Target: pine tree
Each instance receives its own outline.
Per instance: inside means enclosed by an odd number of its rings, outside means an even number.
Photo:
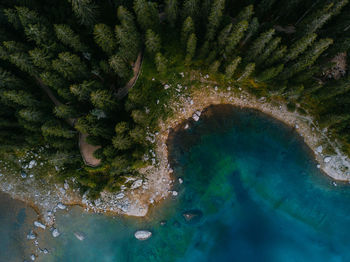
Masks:
[[[54,120],[50,120],[52,121],[47,121],[41,128],[42,132],[45,137],[60,137],[69,139],[74,137],[76,132],[73,131],[64,126],[59,122]]]
[[[14,53],[9,56],[9,60],[12,64],[16,65],[19,69],[31,75],[35,75],[37,73],[37,69],[34,66],[29,55],[25,53]]]
[[[67,0],[71,3],[73,11],[75,15],[79,20],[79,21],[82,25],[91,26],[93,25],[96,20],[96,17],[98,13],[98,8],[96,4],[91,0]]]
[[[51,58],[48,54],[48,52],[44,49],[35,48],[35,49],[29,51],[29,55],[31,58],[34,65],[43,69],[50,69],[51,67]]]
[[[9,55],[10,54],[17,53],[26,52],[28,48],[27,47],[25,44],[19,42],[13,41],[5,41],[4,40],[3,45],[6,49]]]
[[[11,73],[12,72],[7,71],[0,67],[0,88],[17,88],[23,86],[24,84],[22,80]]]
[[[165,12],[167,16],[167,19],[172,27],[174,27],[177,19],[178,13],[178,1],[176,0],[165,0]]]
[[[41,80],[46,86],[51,87],[55,90],[59,90],[61,88],[66,88],[68,84],[66,80],[64,78],[57,74],[53,72],[52,72],[47,71],[40,74],[40,78]]]
[[[280,74],[283,70],[284,66],[283,64],[277,65],[279,66],[269,68],[260,73],[256,78],[257,81],[261,82],[268,81],[274,78]]]
[[[159,18],[158,7],[156,3],[144,0],[135,0],[134,3],[134,9],[137,16],[137,18],[138,22],[144,31],[148,29],[152,29],[152,30],[156,31],[159,25]]]
[[[4,9],[4,13],[6,16],[9,23],[13,25],[14,28],[18,30],[21,26],[21,22],[18,15],[16,10],[15,9],[7,8],[9,9]]]
[[[264,62],[277,48],[281,41],[281,39],[280,37],[276,37],[269,42],[264,50],[260,56],[255,60],[256,64],[260,64]]]
[[[194,22],[193,21],[192,17],[188,16],[190,17],[187,17],[183,24],[181,34],[181,42],[185,45],[187,44],[188,38],[191,34],[195,32]]]
[[[215,61],[211,64],[209,68],[209,72],[214,74],[217,73],[221,64],[222,63],[218,60]]]
[[[127,27],[122,25],[120,26],[117,25],[115,28],[115,31],[117,42],[119,45],[119,54],[122,55],[123,59],[126,61],[132,62],[135,61],[140,50],[140,37],[137,31],[132,27]]]
[[[292,44],[288,51],[288,53],[285,57],[284,60],[285,62],[290,61],[295,59],[301,54],[310,46],[312,45],[315,40],[316,40],[317,36],[317,35],[313,33],[308,35],[307,35],[296,41]]]
[[[92,92],[98,89],[101,89],[102,87],[103,86],[99,83],[93,80],[89,81],[90,80],[84,80],[83,83],[79,84],[75,84],[70,86],[70,88],[69,88],[71,93],[78,97],[78,100],[83,101],[89,100],[91,93]]]
[[[28,7],[21,6],[17,6],[15,7],[18,15],[18,17],[23,27],[25,27],[31,24],[33,25],[42,22],[44,22],[37,12],[34,11],[27,8]]]
[[[236,57],[226,68],[225,75],[227,79],[232,79],[233,76],[238,66],[242,59],[240,58],[242,57]]]
[[[117,104],[116,101],[116,99],[109,91],[105,90],[96,90],[91,93],[91,101],[94,106],[103,110],[111,110],[115,108]]]
[[[211,11],[208,19],[209,21],[207,29],[206,39],[210,41],[214,39],[215,35],[217,30],[220,25],[222,19],[223,13],[225,6],[225,0],[214,0],[214,1],[211,7]]]
[[[1,93],[0,93],[2,98],[8,101],[16,104],[21,106],[30,107],[40,103],[36,100],[34,96],[31,95],[31,93],[21,90],[8,90]]]
[[[245,68],[243,72],[240,77],[239,77],[237,81],[241,82],[245,80],[254,72],[255,68],[255,63],[249,63]]]
[[[195,34],[193,32],[188,39],[187,48],[186,61],[189,62],[192,60],[195,54],[196,50],[197,42],[197,38]]]
[[[163,74],[164,73],[166,72],[167,68],[168,61],[167,60],[159,51],[155,56],[155,60],[156,66],[158,72]]]
[[[116,54],[109,59],[109,64],[111,67],[117,74],[120,78],[124,79],[128,79],[131,75],[132,74],[130,66],[125,61],[120,55],[121,54]]]
[[[326,2],[322,9],[317,10],[309,15],[300,25],[300,34],[304,35],[308,34],[308,35],[313,33],[317,31],[318,29],[322,28],[325,23],[329,21],[332,17],[333,16],[339,13],[342,8],[347,4],[348,4],[348,0],[337,0],[331,3],[327,2]]]
[[[70,25],[62,24],[55,24],[54,27],[57,38],[64,44],[72,48],[77,52],[84,52],[88,49],[87,48],[81,41],[79,35],[76,34],[69,26]]]
[[[275,32],[275,29],[271,29],[261,34],[253,43],[249,50],[247,58],[248,60],[252,60],[258,56],[260,54],[261,54],[264,49],[266,45],[272,38]]]
[[[53,69],[59,73],[64,77],[69,80],[77,79],[88,76],[88,71],[86,66],[77,55],[69,53],[70,52],[63,52],[58,55],[58,59],[56,59],[52,61],[52,65]]]
[[[270,66],[276,62],[281,61],[284,57],[287,52],[287,46],[283,45],[276,50],[278,51],[273,52],[270,56],[265,63],[265,65]]]
[[[321,39],[317,42],[302,56],[295,62],[290,66],[286,68],[285,69],[281,75],[282,79],[288,79],[297,73],[298,73],[309,67],[314,64],[314,63],[317,59],[333,42],[333,41],[334,40],[326,38],[328,39]]]
[[[198,15],[200,8],[200,4],[199,6],[200,1],[198,0],[185,0],[183,4],[182,12],[184,17],[189,17],[196,18]]]
[[[114,37],[112,29],[108,26],[104,24],[96,24],[94,27],[94,39],[96,43],[100,46],[103,51],[110,55],[116,50],[117,44],[115,37]]]
[[[114,147],[119,150],[127,150],[131,148],[133,144],[133,142],[130,136],[126,134],[117,134],[114,138],[113,136],[112,142]]]
[[[231,55],[235,49],[240,40],[243,38],[244,34],[244,33],[248,28],[248,22],[244,20],[233,26],[232,32],[227,41],[226,47],[225,50],[226,55]]]
[[[246,21],[250,21],[250,20],[252,17],[254,13],[254,7],[253,5],[249,5],[247,6],[241,10],[239,14],[237,15],[236,19],[236,23],[238,23],[245,20]]]
[[[26,25],[24,31],[27,37],[27,39],[36,43],[36,45],[43,47],[47,49],[55,49],[55,44],[52,40],[53,38],[51,33],[49,29],[44,25],[40,23],[36,23],[38,24],[30,24]]]
[[[27,107],[18,111],[18,113],[20,117],[29,122],[33,122],[40,123],[44,121],[45,120],[45,116],[41,111],[36,108],[31,107]]]
[[[147,53],[148,51],[150,54],[154,54],[160,52],[161,45],[161,41],[159,35],[158,35],[150,29],[149,28],[146,32],[146,41],[145,41]]]
[[[77,113],[75,109],[72,106],[68,105],[59,105],[54,108],[54,114],[58,117],[63,119],[74,118],[76,117]]]
[[[219,34],[218,39],[218,47],[221,49],[225,48],[227,42],[233,27],[233,25],[234,24],[230,23],[228,25],[223,28]]]
[[[254,17],[249,24],[249,26],[247,30],[245,39],[243,40],[242,45],[245,45],[249,40],[252,37],[258,32],[260,24],[259,26],[259,23],[258,18]]]

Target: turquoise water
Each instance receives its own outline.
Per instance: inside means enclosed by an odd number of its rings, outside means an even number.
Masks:
[[[191,129],[184,130],[181,126],[177,132],[173,132],[169,141],[171,164],[175,171],[174,178],[183,177],[184,184],[175,183],[175,189],[180,192],[177,198],[170,198],[154,208],[146,219],[102,216],[85,213],[79,208],[73,208],[68,212],[62,211],[57,217],[57,228],[63,233],[57,239],[49,238],[46,243],[51,253],[41,257],[43,261],[103,261],[128,262],[141,261],[180,262],[219,261],[226,262],[237,261],[258,262],[350,261],[350,188],[348,184],[332,185],[332,181],[318,170],[312,154],[295,131],[273,119],[253,110],[243,110],[228,106],[216,106],[208,109],[197,123],[190,123]],[[153,237],[146,241],[138,241],[133,236],[134,232],[140,229],[147,229],[153,232]],[[72,233],[83,232],[86,236],[85,241],[79,241]],[[193,220],[187,222],[182,213],[192,213],[196,215]],[[160,221],[166,221],[165,225],[161,225]]]

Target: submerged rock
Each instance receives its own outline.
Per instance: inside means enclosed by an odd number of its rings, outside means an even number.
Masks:
[[[63,203],[59,203],[58,202],[57,207],[62,210],[66,209],[66,205],[62,204]]]
[[[80,232],[74,232],[75,237],[79,240],[82,241],[85,239],[85,234]]]
[[[138,230],[140,231],[136,231],[134,235],[136,239],[141,240],[145,240],[149,239],[152,235],[152,232],[145,230]]]
[[[60,235],[60,231],[59,233],[58,229],[54,228],[52,232],[52,236],[55,238],[59,236]]]
[[[32,231],[34,230],[30,230],[31,231],[27,234],[27,238],[28,240],[32,240],[36,239],[36,234]]]
[[[202,211],[198,210],[188,210],[190,211],[186,211],[182,214],[186,222],[190,223],[194,223],[199,222],[203,215]]]
[[[34,221],[34,226],[40,228],[44,229],[45,231],[46,227],[44,224],[43,224],[37,221]]]

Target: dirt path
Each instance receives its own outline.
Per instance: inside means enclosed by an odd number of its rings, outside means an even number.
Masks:
[[[86,134],[79,133],[79,148],[83,159],[85,164],[92,167],[95,167],[101,164],[101,160],[94,157],[93,154],[97,149],[101,148],[101,146],[95,146],[90,144],[86,142],[86,138],[89,136]]]
[[[138,55],[137,59],[133,66],[133,72],[134,76],[132,77],[126,85],[117,92],[117,98],[119,99],[123,99],[128,93],[129,89],[133,87],[137,80],[140,74],[142,64],[143,56],[141,51]]]

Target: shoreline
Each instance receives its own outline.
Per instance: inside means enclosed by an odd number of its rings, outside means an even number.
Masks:
[[[335,180],[350,182],[350,171],[345,172],[340,169],[350,170],[350,160],[337,148],[333,148],[337,154],[333,155],[323,154],[320,146],[325,148],[325,143],[334,147],[325,136],[313,123],[310,117],[301,115],[295,112],[289,112],[284,104],[275,106],[263,99],[258,99],[245,92],[236,93],[228,89],[207,86],[200,90],[194,89],[189,95],[179,94],[179,100],[171,105],[174,110],[174,115],[159,124],[159,131],[155,134],[151,134],[155,137],[153,141],[155,148],[152,161],[156,164],[140,169],[143,178],[127,178],[127,181],[134,181],[130,189],[124,189],[117,193],[102,192],[100,198],[94,201],[88,200],[84,194],[81,198],[78,190],[71,187],[74,181],[67,181],[63,185],[51,184],[47,181],[39,183],[33,179],[14,178],[9,181],[4,181],[4,177],[0,177],[0,190],[15,199],[25,202],[35,210],[40,220],[48,226],[54,225],[55,219],[55,212],[59,209],[57,205],[61,203],[67,206],[80,205],[85,211],[97,213],[105,213],[141,217],[146,216],[150,207],[170,195],[176,196],[176,191],[172,191],[172,186],[175,182],[172,176],[173,171],[169,164],[167,143],[170,131],[189,119],[198,120],[202,111],[212,105],[227,104],[242,108],[248,108],[255,109],[280,121],[295,129],[312,151],[320,169],[327,175]]]

